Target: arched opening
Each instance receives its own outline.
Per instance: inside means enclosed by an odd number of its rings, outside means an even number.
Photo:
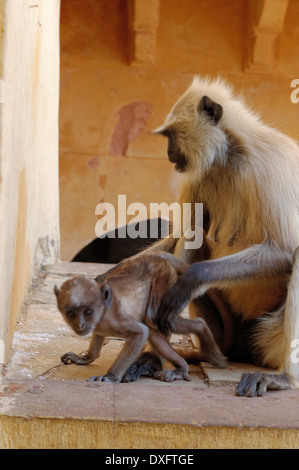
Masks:
[[[132,238],[128,236],[127,226],[117,229],[113,232],[109,232],[104,238],[97,238],[95,239],[80,250],[72,260],[74,262],[80,262],[103,263],[115,264],[118,263],[125,258],[130,257],[148,247],[157,240],[161,238],[168,226],[168,222],[162,219],[153,220],[147,219],[149,220],[138,222],[136,225],[136,231],[141,231],[148,234],[151,234],[151,224],[158,228],[158,237],[153,237],[149,236],[146,238],[136,237],[138,238]]]

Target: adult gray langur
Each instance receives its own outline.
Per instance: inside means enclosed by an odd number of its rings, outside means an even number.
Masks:
[[[279,131],[264,124],[258,115],[251,111],[241,98],[235,96],[231,87],[221,79],[211,80],[196,77],[191,85],[172,108],[164,123],[156,132],[168,138],[168,157],[182,177],[178,200],[179,204],[201,202],[204,208],[203,243],[201,248],[196,250],[184,249],[184,238],[178,239],[171,235],[152,246],[149,250],[164,250],[174,254],[191,265],[163,298],[157,317],[157,324],[165,335],[171,330],[176,317],[188,303],[191,317],[203,317],[210,327],[217,342],[230,360],[248,362],[276,369],[278,373],[265,373],[244,374],[236,390],[236,395],[263,396],[267,389],[290,389],[298,387],[299,375],[299,365],[294,353],[294,347],[299,337],[299,222],[299,148],[296,142]],[[224,321],[219,306],[224,303],[228,307],[230,322]]]

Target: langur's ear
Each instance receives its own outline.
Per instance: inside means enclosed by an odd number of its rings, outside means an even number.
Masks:
[[[54,287],[54,293],[57,298],[58,298],[59,292],[59,290],[56,284]]]
[[[103,302],[106,308],[109,308],[111,304],[113,296],[111,287],[107,284],[104,284],[101,289],[102,297]]]
[[[215,102],[207,96],[203,96],[199,104],[198,111],[207,115],[208,118],[212,121],[214,125],[217,125],[221,118],[223,113],[223,109],[221,105]]]

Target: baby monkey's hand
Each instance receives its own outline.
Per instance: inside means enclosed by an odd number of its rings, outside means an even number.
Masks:
[[[93,361],[86,352],[82,353],[79,355],[76,354],[72,352],[69,352],[61,356],[61,361],[65,364],[67,365],[73,363],[77,365],[86,365],[92,362],[94,362]]]

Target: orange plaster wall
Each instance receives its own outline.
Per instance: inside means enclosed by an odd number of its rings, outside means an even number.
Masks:
[[[156,65],[142,68],[129,66],[126,1],[122,0],[62,0],[61,11],[61,81],[60,104],[60,201],[61,259],[70,260],[82,248],[95,237],[95,207],[101,202],[109,202],[117,206],[117,194],[126,194],[128,205],[133,202],[141,202],[147,205],[151,202],[172,202],[176,199],[180,178],[167,159],[166,143],[162,137],[153,135],[151,131],[162,123],[172,105],[190,83],[194,74],[215,76],[219,74],[231,82],[246,98],[248,104],[260,113],[267,123],[278,127],[293,137],[298,138],[299,108],[289,100],[291,92],[290,83],[296,76],[298,57],[296,51],[299,33],[294,25],[299,13],[298,1],[290,0],[286,18],[286,27],[279,40],[272,73],[262,75],[243,72],[244,53],[246,40],[246,2],[242,0],[200,0],[161,0],[160,19],[157,35]],[[127,140],[123,146],[116,139],[121,137],[121,132],[129,132]]]

